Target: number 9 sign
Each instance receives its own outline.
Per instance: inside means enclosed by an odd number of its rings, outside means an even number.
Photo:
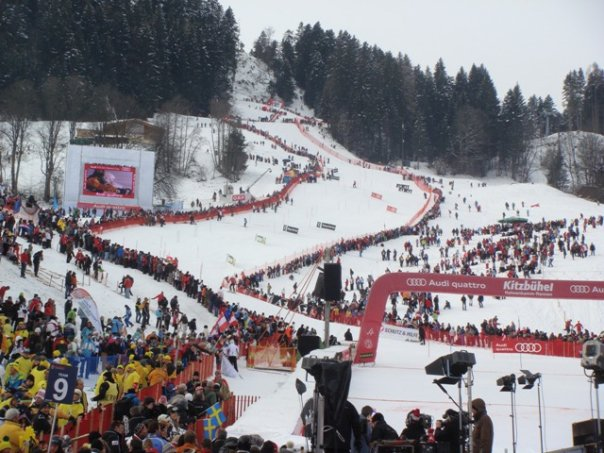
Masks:
[[[77,369],[70,366],[52,363],[48,374],[47,385],[45,393],[45,400],[57,403],[71,404],[73,400],[73,396],[75,388],[77,376]]]

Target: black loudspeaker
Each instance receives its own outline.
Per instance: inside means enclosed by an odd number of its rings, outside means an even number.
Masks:
[[[305,356],[312,351],[320,348],[321,344],[321,337],[314,335],[301,335],[298,340],[298,350],[301,356]]]
[[[313,296],[317,298],[323,298],[324,294],[324,275],[321,271],[318,275],[314,290],[313,289],[312,296]]]
[[[597,441],[597,432],[598,430],[596,418],[572,424],[573,442],[573,446],[580,446],[588,444],[595,444]],[[604,420],[600,419],[600,441],[604,441]]]
[[[327,301],[339,301],[341,297],[342,282],[341,271],[341,264],[333,263],[324,263],[324,295],[323,299]]]

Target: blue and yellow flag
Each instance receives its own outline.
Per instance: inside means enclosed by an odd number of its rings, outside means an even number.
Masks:
[[[214,424],[214,420],[210,418],[206,418],[208,419],[203,419],[204,437],[213,441],[216,437],[218,426]]]
[[[206,410],[207,415],[209,420],[212,420],[213,425],[217,427],[221,425],[226,422],[226,417],[223,412],[220,403],[217,402]]]

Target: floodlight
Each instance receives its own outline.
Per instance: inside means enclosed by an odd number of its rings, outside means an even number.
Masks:
[[[514,374],[510,374],[499,378],[496,382],[497,386],[502,386],[502,389],[499,391],[506,392],[514,392],[515,390],[516,378]]]
[[[523,389],[529,389],[533,388],[536,381],[542,377],[540,373],[533,374],[527,370],[519,370],[524,374],[518,377],[517,381],[519,385],[524,385]]]

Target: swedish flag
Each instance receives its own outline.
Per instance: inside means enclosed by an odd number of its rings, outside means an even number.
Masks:
[[[203,419],[204,438],[210,439],[211,441],[215,440],[218,427],[218,426],[214,424],[214,420],[209,418],[207,419]]]
[[[212,406],[205,410],[208,417],[207,420],[212,420],[212,424],[217,427],[221,425],[226,422],[226,417],[223,412],[220,403],[217,402]]]

